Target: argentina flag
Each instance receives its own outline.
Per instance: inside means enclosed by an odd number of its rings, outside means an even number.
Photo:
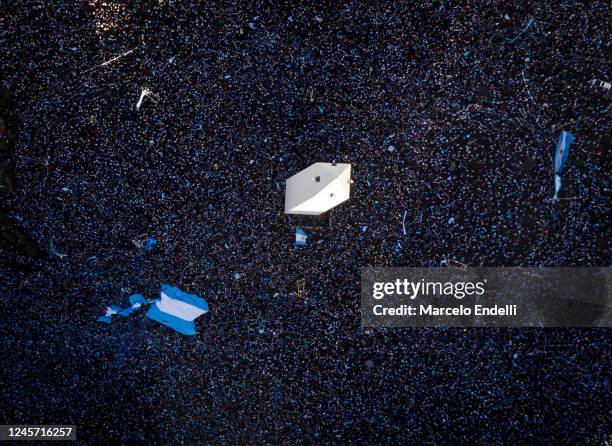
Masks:
[[[130,315],[144,304],[152,303],[140,294],[134,294],[129,297],[129,299],[131,306],[127,308],[122,308],[118,306],[114,305],[108,306],[106,311],[105,316],[100,316],[97,320],[101,322],[110,323],[112,322],[112,316],[116,314],[126,318]]]
[[[184,335],[197,335],[194,320],[208,311],[208,304],[204,299],[196,295],[187,293],[175,287],[165,284],[161,287],[161,299],[152,305],[146,314],[147,317],[160,323]]]
[[[303,230],[301,228],[297,228],[296,230],[295,239],[295,246],[306,246],[307,244],[307,240],[308,234]]]
[[[562,172],[568,156],[569,152],[570,146],[574,139],[574,137],[570,132],[562,131],[557,144],[554,162],[554,173],[560,175]]]

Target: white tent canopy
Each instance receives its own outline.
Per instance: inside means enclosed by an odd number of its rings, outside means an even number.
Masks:
[[[351,164],[326,163],[319,162],[313,164],[290,178],[286,181],[285,214],[319,215],[349,199],[350,195],[351,171]]]

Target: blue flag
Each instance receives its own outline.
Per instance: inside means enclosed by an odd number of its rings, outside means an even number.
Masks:
[[[143,243],[142,250],[146,252],[148,252],[152,250],[157,244],[157,240],[153,238],[149,238]]]
[[[184,335],[196,335],[194,320],[204,313],[208,312],[208,304],[204,299],[194,294],[190,294],[170,285],[164,284],[161,290],[161,299],[150,307],[145,316],[160,323]]]
[[[574,139],[574,137],[570,132],[562,131],[557,144],[554,162],[554,173],[560,175],[562,172],[566,163],[570,148],[570,146]]]
[[[208,312],[208,304],[204,299],[196,295],[187,293],[175,287],[165,284],[161,287],[161,299],[148,300],[139,294],[132,295],[129,299],[131,307],[123,308],[113,305],[107,308],[105,315],[98,318],[99,322],[112,323],[112,315],[119,315],[125,317],[129,316],[143,305],[152,304],[146,314],[147,317],[160,323],[184,335],[196,335],[194,320],[202,314]]]
[[[308,235],[305,231],[300,228],[296,228],[295,241],[295,246],[306,246],[307,244],[307,239]]]
[[[112,322],[112,316],[116,314],[121,316],[126,317],[130,315],[144,304],[147,304],[153,302],[146,299],[140,294],[135,294],[131,296],[130,295],[129,299],[131,306],[127,308],[122,308],[118,306],[112,305],[107,308],[105,316],[100,316],[97,320],[101,322],[110,323]]]

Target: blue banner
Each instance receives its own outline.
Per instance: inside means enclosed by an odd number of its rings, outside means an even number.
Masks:
[[[570,150],[570,146],[574,139],[574,137],[570,132],[562,131],[557,144],[554,162],[554,173],[560,175],[564,168]]]

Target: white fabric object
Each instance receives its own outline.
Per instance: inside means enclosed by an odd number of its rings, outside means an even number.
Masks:
[[[196,307],[185,302],[171,298],[166,293],[162,292],[161,295],[161,300],[156,304],[160,311],[177,317],[187,321],[192,321],[206,312],[201,309]]]
[[[350,198],[351,164],[336,164],[319,162],[313,164],[290,178],[286,181],[285,214],[320,215]]]
[[[146,95],[148,95],[149,91],[148,89],[144,88],[141,93],[139,100],[136,106],[136,110],[137,110],[141,107],[142,103],[143,100]]]
[[[555,174],[555,190],[554,199],[557,200],[558,198],[558,194],[562,186],[562,180],[560,176]]]

